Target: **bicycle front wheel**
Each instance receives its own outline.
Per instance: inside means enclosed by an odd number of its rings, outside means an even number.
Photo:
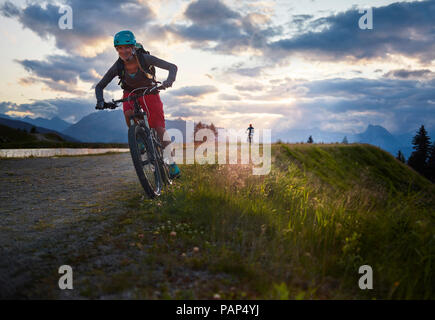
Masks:
[[[160,175],[159,164],[156,155],[156,151],[151,137],[149,133],[147,134],[144,128],[136,124],[130,126],[128,133],[128,137],[130,152],[135,169],[140,182],[145,191],[150,198],[155,198],[161,194],[162,184]]]

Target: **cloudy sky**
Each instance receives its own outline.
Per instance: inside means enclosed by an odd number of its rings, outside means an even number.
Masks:
[[[73,123],[94,111],[95,99],[94,86],[117,58],[113,45],[113,35],[120,30],[131,29],[138,39],[153,55],[178,65],[177,79],[172,88],[161,93],[167,120],[179,118],[211,122],[225,128],[245,128],[250,122],[257,128],[271,128],[275,130],[317,128],[329,131],[356,133],[363,131],[369,123],[381,125],[394,134],[416,130],[422,123],[430,130],[435,129],[435,1],[347,0],[266,0],[262,1],[192,0],[72,0],[68,1],[0,1],[1,46],[0,113],[21,117],[25,116],[51,118],[56,116]],[[59,28],[60,6],[68,4],[73,10],[73,26],[71,30]],[[359,29],[360,9],[373,9],[373,29]],[[115,78],[105,91],[105,100],[122,97]],[[157,79],[166,80],[167,70],[157,69]]]

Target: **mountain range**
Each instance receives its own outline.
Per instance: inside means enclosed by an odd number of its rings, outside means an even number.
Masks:
[[[10,117],[4,118],[3,115],[0,115],[0,124],[3,125],[7,126],[11,128],[25,130],[29,133],[33,127],[35,128],[38,133],[48,133],[52,132],[57,134],[65,140],[71,142],[80,142],[80,140],[63,133],[48,128],[42,127],[26,122],[19,120],[14,120],[16,119]]]
[[[112,142],[127,143],[127,128],[124,115],[121,110],[109,111],[104,110],[92,113],[82,118],[81,120],[61,132],[76,138],[84,142]],[[183,136],[184,141],[186,141],[186,121],[182,120],[165,120],[165,125],[166,129],[177,129],[181,131]]]
[[[56,131],[68,141],[96,142],[111,143],[127,143],[127,127],[125,123],[125,119],[122,111],[118,110],[110,111],[106,110],[92,113],[84,117],[75,124],[71,124],[57,117],[50,119],[39,118],[33,119],[28,117],[22,118],[12,118],[6,115],[0,114],[0,123],[15,128],[19,128],[29,130],[32,126],[36,126],[38,131],[42,133]],[[412,153],[412,139],[415,135],[418,129],[416,127],[414,131],[393,135],[382,126],[369,124],[367,128],[364,132],[357,134],[350,134],[342,132],[328,132],[317,128],[307,129],[291,129],[278,132],[272,132],[272,141],[276,141],[280,140],[288,143],[305,142],[311,134],[315,144],[320,142],[327,143],[342,142],[345,135],[349,143],[367,143],[380,147],[395,156],[400,149],[407,159]],[[182,132],[184,141],[186,141],[186,121],[180,119],[176,120],[166,120],[166,129],[177,129]],[[431,140],[435,139],[435,132],[429,132]]]
[[[67,128],[72,124],[70,123],[65,121],[56,116],[51,119],[47,119],[39,117],[34,119],[31,118],[27,116],[23,118],[13,118],[7,115],[1,114],[0,113],[0,117],[13,120],[17,120],[31,124],[37,127],[40,127],[53,130],[59,132],[61,132]]]

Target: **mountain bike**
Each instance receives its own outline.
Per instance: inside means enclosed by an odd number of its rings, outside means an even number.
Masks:
[[[248,136],[247,139],[248,143],[251,144],[253,140],[253,130],[249,130]]]
[[[105,103],[104,109],[115,109],[119,103],[130,101],[134,101],[134,113],[130,118],[130,126],[128,130],[128,140],[130,152],[135,169],[140,182],[147,195],[151,198],[158,197],[161,193],[163,186],[173,184],[169,176],[169,168],[163,157],[163,146],[160,140],[155,129],[149,127],[147,112],[143,111],[138,100],[148,94],[152,94],[156,91],[167,89],[163,86],[159,86],[158,82],[154,86],[134,89],[127,98],[116,100],[112,99],[112,103]],[[140,89],[145,91],[140,94],[133,94],[133,92]]]
[[[253,135],[250,133],[248,135],[248,141],[250,145],[252,142]]]

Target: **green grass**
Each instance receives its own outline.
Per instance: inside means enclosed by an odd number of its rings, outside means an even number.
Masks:
[[[102,288],[112,294],[134,287],[138,298],[211,299],[216,294],[225,299],[434,299],[435,218],[434,209],[434,185],[384,151],[369,145],[293,145],[277,144],[272,147],[273,160],[271,173],[266,176],[252,176],[248,165],[182,165],[182,178],[157,200],[142,200],[138,194],[127,194],[124,200],[128,208],[109,232],[124,238],[115,240],[122,250],[131,250],[131,260],[147,270],[146,275],[131,274],[125,270],[116,275],[114,283]],[[358,267],[368,264],[374,269],[374,290],[361,291],[358,286]],[[205,272],[208,279],[201,279],[188,288],[179,282],[192,281],[194,272]],[[153,270],[162,270],[159,278],[150,275]],[[139,258],[139,252],[145,253],[145,258]],[[158,289],[161,295],[153,294]]]
[[[393,193],[401,192],[405,190],[409,187],[416,191],[427,188],[428,182],[423,176],[416,173],[412,173],[407,165],[395,160],[390,154],[377,147],[365,144],[361,144],[343,145],[339,146],[333,145],[292,145],[292,147],[283,145],[284,155],[298,161],[307,171],[311,172],[324,182],[328,183],[330,187],[341,190],[347,190],[353,187],[354,183],[361,184],[361,179],[368,179],[374,181],[379,185],[385,188],[390,188]]]

